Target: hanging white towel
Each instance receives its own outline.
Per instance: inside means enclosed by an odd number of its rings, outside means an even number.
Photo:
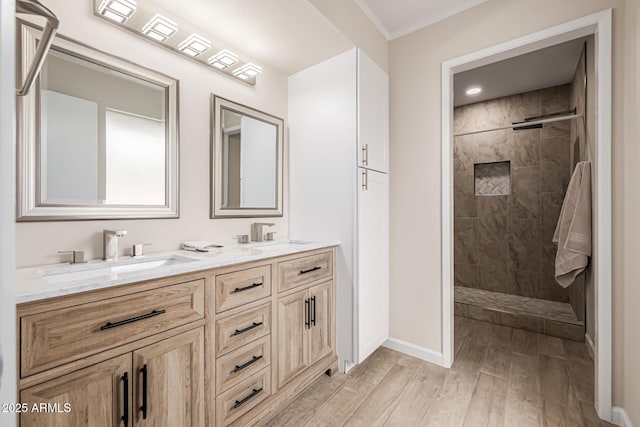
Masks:
[[[592,231],[591,216],[592,210],[591,187],[591,163],[586,161],[577,163],[570,181],[552,241],[558,245],[555,262],[555,279],[564,288],[568,287],[587,266],[592,253]]]

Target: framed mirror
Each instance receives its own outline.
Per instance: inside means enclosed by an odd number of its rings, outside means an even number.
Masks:
[[[178,203],[178,81],[162,74],[109,55],[63,37],[57,36],[48,54],[34,87],[27,96],[18,97],[17,126],[18,148],[18,204],[17,221],[27,221],[144,218],[175,218],[179,216]],[[19,50],[18,82],[31,62],[42,32],[29,24],[20,21],[18,34]]]
[[[284,121],[274,116],[216,96],[212,96],[212,126],[213,132],[211,188],[213,192],[211,209],[213,218],[228,217],[278,217],[283,215],[283,149]]]

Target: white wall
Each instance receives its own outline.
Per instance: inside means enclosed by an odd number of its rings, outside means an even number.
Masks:
[[[60,262],[57,250],[86,249],[89,258],[102,257],[102,229],[115,227],[128,230],[128,235],[121,240],[121,254],[125,254],[133,243],[152,243],[151,251],[178,249],[180,241],[202,239],[230,243],[237,234],[249,234],[251,219],[209,219],[210,97],[212,93],[285,119],[287,115],[287,76],[263,66],[263,74],[259,76],[256,86],[252,87],[210,70],[203,66],[119,29],[93,16],[91,1],[46,0],[42,2],[60,17],[59,33],[96,48],[174,77],[180,80],[180,218],[173,220],[136,220],[17,223],[17,266],[24,266]],[[287,237],[287,216],[274,219],[278,239]],[[285,180],[285,212],[287,212],[286,197],[287,184]]]
[[[640,394],[624,394],[627,388],[637,390],[637,379],[634,387],[626,386],[629,377],[637,377],[637,368],[622,370],[628,355],[637,353],[638,344],[627,344],[635,349],[635,353],[625,350],[625,325],[634,329],[637,343],[637,329],[630,320],[640,323],[636,314],[625,322],[625,292],[637,286],[638,280],[625,279],[625,269],[636,263],[640,248],[624,253],[624,235],[637,236],[640,203],[625,207],[625,200],[637,186],[630,183],[640,181],[640,170],[637,166],[637,157],[626,156],[625,151],[637,145],[637,130],[630,131],[628,138],[623,135],[623,101],[628,91],[623,86],[623,71],[625,24],[623,0],[567,0],[560,2],[549,0],[491,0],[390,43],[389,65],[390,71],[390,131],[391,217],[390,222],[391,252],[391,336],[437,352],[442,351],[441,272],[441,170],[440,159],[441,87],[441,62],[609,8],[614,8],[613,43],[613,280],[614,405],[638,406]],[[623,229],[625,215],[630,215],[626,225],[633,229]],[[629,167],[623,167],[626,158]]]
[[[14,226],[15,214],[15,170],[14,97],[15,93],[14,82],[14,20],[15,2],[10,0],[0,0],[0,71],[0,403],[16,402],[15,315],[15,297],[14,284],[15,262],[15,230]],[[15,425],[15,414],[0,412],[0,425],[5,426]]]
[[[640,371],[637,364],[640,359],[640,272],[637,266],[640,253],[640,222],[640,192],[637,187],[640,180],[640,169],[637,164],[640,156],[640,85],[637,80],[640,75],[640,2],[636,0],[625,0],[625,65],[624,88],[625,95],[624,114],[625,125],[624,164],[625,182],[624,197],[624,210],[625,214],[624,235],[629,237],[625,240],[624,315],[624,334],[622,338],[624,359],[623,378],[624,384],[614,383],[615,388],[622,387],[623,405],[635,427],[640,426]],[[615,352],[620,351],[620,345],[616,345]]]

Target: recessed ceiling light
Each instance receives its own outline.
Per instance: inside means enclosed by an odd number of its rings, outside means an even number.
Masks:
[[[157,14],[142,28],[142,32],[148,36],[158,41],[164,41],[171,37],[177,31],[178,25],[174,22],[167,18],[159,14]]]
[[[480,87],[471,87],[466,90],[466,94],[471,96],[476,95],[482,92],[482,88]]]
[[[262,72],[261,67],[252,63],[248,63],[244,65],[233,71],[233,75],[243,80],[246,80],[252,77],[254,77]]]
[[[99,13],[108,18],[119,23],[124,23],[135,13],[137,4],[136,0],[103,0],[98,7],[98,13]]]
[[[195,57],[211,48],[211,43],[210,41],[194,33],[181,43],[178,47],[179,50],[183,52],[192,57]]]
[[[208,63],[214,67],[220,69],[224,69],[238,62],[238,55],[226,49],[224,49],[208,59]]]

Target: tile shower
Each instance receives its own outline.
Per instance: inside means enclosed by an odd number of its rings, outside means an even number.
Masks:
[[[574,149],[575,129],[570,121],[547,123],[541,129],[505,130],[454,137],[454,231],[455,313],[459,315],[581,341],[584,337],[585,303],[583,274],[566,290],[554,281],[554,262],[556,250],[552,238],[573,167],[583,154],[579,148]],[[460,107],[454,110],[455,133],[491,128],[522,121],[527,117],[568,110],[575,107],[575,92],[582,89],[575,82],[568,84]]]

